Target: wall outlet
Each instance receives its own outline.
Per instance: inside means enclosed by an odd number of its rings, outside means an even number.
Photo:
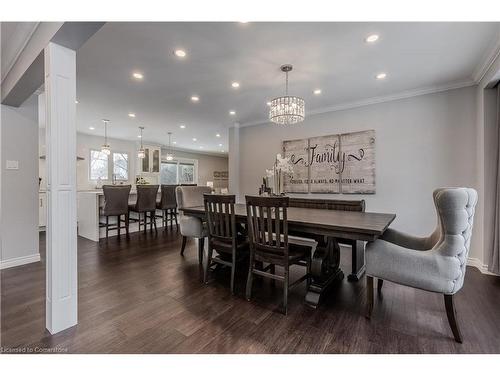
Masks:
[[[6,160],[6,169],[11,170],[18,170],[19,168],[19,162],[16,160]]]

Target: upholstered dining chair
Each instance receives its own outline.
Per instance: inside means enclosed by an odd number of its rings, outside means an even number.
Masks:
[[[117,230],[118,237],[120,234],[120,229],[125,228],[127,237],[129,234],[129,223],[128,202],[131,185],[103,185],[104,201],[104,205],[102,211],[102,215],[105,216],[105,223],[99,225],[106,227],[106,240],[108,237],[109,230]],[[110,225],[109,220],[109,216],[116,216],[117,220],[116,225]],[[121,225],[122,221],[121,216],[125,216],[125,226]]]
[[[441,188],[434,191],[433,196],[438,218],[436,230],[428,237],[421,238],[402,233],[389,228],[380,239],[367,244],[366,249],[367,311],[366,316],[370,319],[373,308],[373,278],[378,278],[378,291],[380,294],[384,280],[424,290],[443,294],[448,321],[456,341],[462,343],[462,336],[457,321],[453,297],[463,286],[466,269],[466,263],[470,246],[475,208],[477,201],[477,193],[474,189],[466,188]]]
[[[188,237],[198,238],[198,246],[199,264],[202,264],[203,257],[204,239],[208,234],[206,226],[201,219],[183,214],[182,208],[189,207],[195,207],[204,205],[203,195],[212,193],[212,188],[205,186],[178,186],[176,189],[176,195],[177,205],[180,211],[179,218],[179,223],[180,231],[182,236],[181,255],[183,255]]]

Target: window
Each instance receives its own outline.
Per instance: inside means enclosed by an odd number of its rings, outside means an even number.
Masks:
[[[89,170],[90,176],[90,180],[97,180],[99,179],[104,180],[108,180],[108,156],[102,152],[97,150],[90,150],[90,166]]]
[[[177,184],[177,162],[162,162],[161,164],[160,179],[162,184],[168,184],[170,185]]]
[[[179,184],[190,184],[194,183],[194,164],[179,163]]]
[[[128,179],[128,154],[126,153],[113,153],[113,173],[114,175],[116,180],[123,181],[127,181]]]
[[[185,159],[187,160],[180,160],[164,162],[161,163],[160,178],[161,184],[192,184],[197,183],[197,160]]]

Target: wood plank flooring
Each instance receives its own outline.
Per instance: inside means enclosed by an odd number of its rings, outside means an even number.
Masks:
[[[3,349],[81,353],[500,353],[500,278],[481,274],[477,269],[468,267],[464,288],[456,297],[456,305],[464,339],[464,344],[456,344],[449,328],[441,295],[424,292],[386,282],[381,296],[376,297],[372,321],[364,319],[365,280],[355,283],[344,281],[336,285],[318,311],[304,306],[305,285],[301,285],[292,290],[289,300],[289,316],[284,316],[278,312],[282,289],[279,283],[274,288],[268,280],[255,283],[252,303],[244,300],[245,268],[239,273],[235,297],[229,293],[229,274],[223,270],[211,274],[209,285],[200,282],[195,240],[188,241],[184,257],[179,256],[180,237],[176,232],[160,230],[156,233],[132,233],[129,240],[113,237],[98,244],[82,238],[78,238],[79,322],[77,326],[52,336],[45,330],[45,255],[43,234],[40,242],[42,261],[1,271],[1,345]],[[343,250],[342,268],[348,272],[350,253]],[[295,277],[303,270],[298,268]]]

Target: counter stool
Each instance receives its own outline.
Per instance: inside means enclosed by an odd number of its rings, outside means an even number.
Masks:
[[[170,227],[174,227],[173,226],[174,219],[176,224],[177,232],[179,229],[177,218],[177,206],[175,194],[175,190],[177,185],[161,185],[161,201],[156,203],[156,208],[162,211],[162,215],[161,216],[163,225],[165,230],[167,229],[167,225],[170,220]]]
[[[155,214],[156,208],[156,199],[159,187],[159,185],[137,185],[137,200],[135,204],[129,204],[128,206],[129,212],[135,212],[139,215],[137,219],[139,226],[139,232],[141,228],[141,213],[143,214],[143,218],[142,222],[144,225],[144,232],[146,232],[148,222],[147,219],[149,212],[149,219],[150,229],[152,232],[153,224],[156,232],[156,218]]]
[[[103,185],[104,203],[102,214],[106,219],[105,223],[100,223],[99,226],[106,228],[106,238],[108,238],[108,234],[110,230],[117,230],[118,237],[120,234],[120,229],[125,227],[127,236],[129,233],[129,225],[128,204],[129,194],[131,189],[131,185]],[[109,216],[116,216],[117,220],[116,225],[109,223]],[[125,218],[122,222],[121,216],[124,214]],[[121,227],[121,223],[125,223],[125,225]]]

